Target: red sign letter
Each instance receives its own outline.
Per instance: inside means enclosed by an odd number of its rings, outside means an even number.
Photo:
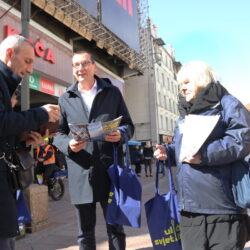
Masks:
[[[125,10],[127,10],[130,16],[133,16],[133,13],[132,0],[116,0],[120,5],[122,5]],[[128,3],[126,2],[128,1]]]
[[[50,49],[47,49],[46,53],[45,54],[45,60],[49,61],[50,63],[55,64],[55,59],[53,53],[54,52]]]
[[[43,52],[45,49],[43,45],[42,44],[42,39],[39,39],[35,44],[35,54],[39,57],[43,57],[44,56],[44,52]]]
[[[9,37],[7,36],[12,35],[19,34],[19,31],[15,29],[8,25],[6,25],[5,28],[5,37]]]

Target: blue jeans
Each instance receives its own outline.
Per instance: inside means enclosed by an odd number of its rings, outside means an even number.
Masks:
[[[96,220],[96,203],[89,203],[87,204],[83,204],[75,205],[77,212],[78,224],[79,230],[78,239],[78,243],[81,250],[96,250],[95,230]],[[109,250],[125,250],[126,246],[125,237],[126,237],[123,229],[123,226],[119,225],[114,225],[106,224],[107,231],[109,242]],[[107,203],[106,201],[100,202],[103,212],[105,218]]]
[[[0,238],[0,250],[14,250],[15,248],[15,238]]]

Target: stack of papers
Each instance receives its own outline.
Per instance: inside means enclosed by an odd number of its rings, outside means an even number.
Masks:
[[[218,121],[220,116],[218,115],[213,116],[191,115],[187,115],[185,118],[184,122],[180,124],[180,132],[182,135],[182,139],[180,153],[179,161],[182,163],[185,158],[189,158],[197,154],[203,144],[211,133]]]

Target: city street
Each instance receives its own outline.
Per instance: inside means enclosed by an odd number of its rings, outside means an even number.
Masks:
[[[17,241],[16,246],[16,250],[78,250],[78,247],[76,243],[77,226],[74,207],[70,204],[69,199],[68,189],[66,186],[66,193],[62,200],[58,201],[49,200],[49,221],[48,226],[43,230],[30,234],[26,234],[25,237]],[[142,203],[143,204],[142,211],[142,224],[140,229],[125,227],[125,231],[127,235],[127,250],[148,250],[152,249],[152,246],[146,223],[144,207],[144,203],[152,197],[154,196],[154,185],[155,177],[150,177],[146,178],[143,173],[139,180],[141,180],[143,192]],[[106,229],[105,224],[100,207],[98,205],[97,212],[97,223],[96,230],[97,250],[107,250],[108,248]],[[160,177],[160,187],[161,193],[165,193],[168,191],[167,178],[166,176],[164,177]],[[250,250],[250,242],[249,241],[244,250]],[[67,179],[64,184],[67,186]]]

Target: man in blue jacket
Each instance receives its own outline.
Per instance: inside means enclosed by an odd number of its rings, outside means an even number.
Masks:
[[[14,238],[18,233],[18,228],[17,213],[15,195],[11,190],[8,175],[9,168],[3,158],[4,154],[7,157],[16,148],[16,138],[21,132],[30,131],[27,139],[22,146],[24,147],[37,144],[41,141],[42,137],[39,133],[35,132],[43,124],[49,121],[54,122],[59,119],[59,107],[56,105],[51,105],[49,104],[42,107],[20,112],[14,112],[12,108],[11,97],[19,84],[26,73],[32,73],[34,58],[34,50],[33,46],[28,40],[21,36],[17,35],[13,35],[8,37],[0,43],[0,49],[0,130],[0,211],[0,250],[13,250],[15,243]]]
[[[182,250],[199,250],[218,249],[222,250],[233,249],[242,250],[248,237],[247,226],[247,217],[245,210],[237,206],[234,200],[232,190],[232,165],[239,165],[250,152],[250,117],[248,112],[241,102],[233,96],[217,81],[213,70],[205,62],[195,61],[182,66],[177,76],[182,96],[179,101],[180,119],[176,127],[173,144],[165,147],[158,145],[155,155],[158,159],[163,160],[167,159],[166,150],[171,164],[177,167],[178,200],[180,215],[180,226],[182,246]],[[218,121],[208,137],[204,139],[204,143],[195,154],[181,154],[185,133],[189,133],[193,132],[194,136],[190,142],[190,149],[195,146],[196,139],[201,139],[202,135],[198,135],[197,131],[192,131],[193,126],[189,122],[189,127],[184,127],[188,118],[197,118],[197,123],[200,119],[215,118],[217,115]],[[204,131],[206,126],[200,126],[199,131]]]
[[[61,116],[59,120],[60,128],[59,134],[54,139],[54,144],[61,152],[65,154],[68,168],[69,188],[71,203],[75,205],[78,217],[79,230],[78,241],[81,250],[96,250],[95,232],[96,216],[96,202],[100,202],[102,208],[105,216],[107,205],[108,195],[110,188],[110,181],[107,173],[107,169],[113,162],[113,143],[119,144],[118,153],[118,160],[121,164],[122,158],[122,133],[126,133],[128,138],[132,137],[134,131],[134,127],[121,93],[118,88],[114,86],[108,81],[95,76],[96,65],[92,57],[89,53],[83,52],[74,54],[72,61],[73,63],[73,74],[77,82],[68,88],[66,92],[59,99],[59,103],[61,110]],[[87,124],[93,122],[103,122],[112,120],[122,115],[121,123],[118,130],[106,135],[101,141],[78,141],[73,138],[69,128],[69,124]],[[107,229],[109,240],[109,249],[114,249],[125,250],[125,234],[121,225],[107,225]]]

